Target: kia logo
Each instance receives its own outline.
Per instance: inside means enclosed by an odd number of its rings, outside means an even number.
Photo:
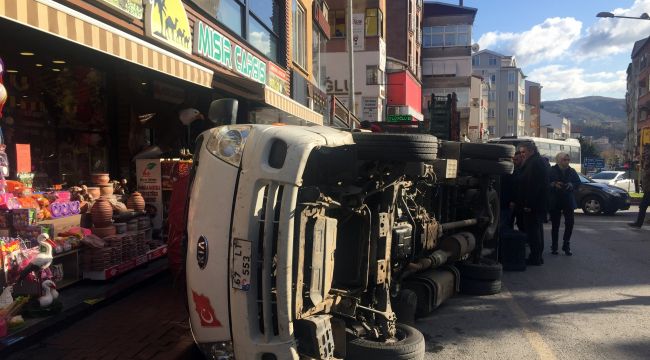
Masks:
[[[204,236],[200,236],[197,243],[197,262],[200,268],[200,269],[204,269],[207,263],[208,259],[208,244],[207,240]]]

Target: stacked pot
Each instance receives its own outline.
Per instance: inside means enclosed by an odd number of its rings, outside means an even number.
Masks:
[[[110,179],[109,174],[101,173],[96,173],[91,175],[92,182],[99,188],[99,197],[92,206],[91,212],[91,216],[93,224],[92,232],[96,235],[103,238],[108,236],[112,236],[116,234],[116,230],[112,220],[113,214],[113,208],[110,199],[113,193],[113,185],[109,183]]]

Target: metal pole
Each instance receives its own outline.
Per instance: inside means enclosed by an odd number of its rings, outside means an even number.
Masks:
[[[348,0],[348,44],[349,66],[349,75],[350,79],[349,94],[349,109],[352,114],[356,116],[355,109],[355,92],[354,69],[354,59],[353,26],[353,20],[352,13],[353,9],[352,4],[353,0]]]

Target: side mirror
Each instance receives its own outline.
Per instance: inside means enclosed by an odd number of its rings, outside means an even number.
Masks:
[[[208,115],[209,120],[217,126],[228,125],[236,123],[238,107],[238,100],[234,99],[221,99],[213,101],[210,105]]]

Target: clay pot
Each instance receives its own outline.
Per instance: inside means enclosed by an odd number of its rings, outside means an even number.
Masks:
[[[140,212],[145,210],[145,201],[141,194],[139,192],[136,192],[132,193],[127,202],[127,208],[130,209]]]
[[[99,188],[101,196],[109,196],[113,195],[114,188],[112,184],[103,184],[99,185]]]
[[[102,196],[96,200],[92,207],[91,212],[92,219],[94,227],[107,227],[112,225],[112,221],[113,211],[112,206],[108,198]]]
[[[94,184],[99,185],[101,185],[108,184],[110,180],[110,177],[108,173],[95,173],[91,174],[91,180]]]
[[[93,227],[91,230],[93,234],[101,238],[109,237],[112,236],[116,235],[116,230],[115,226],[111,225],[112,226],[102,227]]]
[[[88,194],[95,200],[99,198],[101,196],[100,189],[99,187],[88,187],[87,190]]]

